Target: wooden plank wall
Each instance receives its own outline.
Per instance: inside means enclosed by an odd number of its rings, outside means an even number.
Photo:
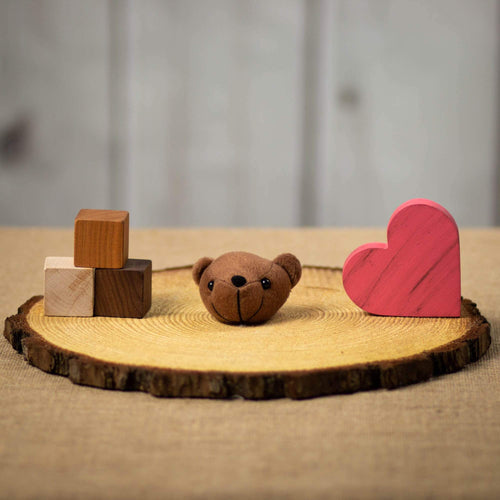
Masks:
[[[461,225],[489,225],[498,222],[498,48],[499,0],[445,0],[418,2],[410,0],[278,0],[270,1],[192,0],[27,1],[3,0],[0,4],[0,224],[68,224],[81,206],[130,209],[132,226],[211,226],[384,225],[397,204],[416,196],[428,197],[447,206]]]
[[[77,207],[105,205],[108,201],[109,183],[109,142],[108,83],[109,73],[107,10],[106,4],[98,0],[86,2],[68,2],[64,0],[34,2],[10,0],[1,0],[0,6],[0,224],[36,225],[71,224]],[[8,140],[17,127],[20,144],[16,149],[15,135]]]

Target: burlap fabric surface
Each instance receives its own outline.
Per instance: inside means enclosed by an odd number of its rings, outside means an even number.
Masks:
[[[272,401],[157,399],[147,394],[110,391],[73,385],[67,378],[46,374],[27,364],[2,337],[0,341],[0,498],[363,498],[500,498],[500,230],[461,230],[462,266],[462,295],[477,301],[480,311],[491,321],[493,344],[485,357],[460,372],[409,387],[320,398],[305,401],[277,400]],[[272,258],[282,252],[293,252],[306,264],[341,266],[350,251],[364,242],[385,240],[385,230],[205,230],[144,230],[131,232],[131,257],[152,259],[154,268],[191,264],[202,255],[217,256],[225,251],[241,249]],[[43,293],[43,262],[46,255],[73,255],[72,230],[2,229],[0,308],[2,318],[14,313],[19,305],[33,295]]]

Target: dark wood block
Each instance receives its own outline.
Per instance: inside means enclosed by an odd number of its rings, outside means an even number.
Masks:
[[[152,260],[128,259],[123,268],[119,269],[95,269],[95,292],[94,315],[115,317],[142,318],[149,310],[151,306],[152,288]]]
[[[108,210],[82,209],[75,218],[74,241],[74,265],[78,267],[103,268],[122,268],[128,258],[129,236],[129,215],[128,211]]]

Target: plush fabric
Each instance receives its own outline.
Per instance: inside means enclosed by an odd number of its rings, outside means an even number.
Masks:
[[[298,259],[291,254],[281,254],[272,261],[247,252],[229,252],[215,259],[204,257],[198,260],[193,267],[193,279],[199,285],[200,295],[207,310],[218,320],[225,323],[242,324],[255,324],[264,322],[274,315],[286,301],[292,288],[299,282],[301,274],[301,265]]]

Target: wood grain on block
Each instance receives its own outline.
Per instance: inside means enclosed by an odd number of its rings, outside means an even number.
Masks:
[[[107,268],[122,268],[127,260],[129,245],[129,213],[125,211],[109,210],[81,209],[75,219],[74,242],[74,265],[80,267]]]
[[[350,254],[344,264],[343,283],[347,293],[354,303],[366,311],[378,315],[426,317],[459,317],[461,309],[460,253],[458,228],[451,214],[435,202],[423,199],[414,199],[403,204],[393,213],[387,228],[387,243],[371,243],[360,246]]]
[[[122,269],[95,269],[95,296],[94,315],[101,316],[132,318],[142,318],[149,310],[151,306],[152,288],[152,260],[129,259]]]
[[[48,318],[43,315],[43,302],[36,296],[21,306],[18,314],[7,319],[4,334],[16,350],[22,351],[30,363],[46,371],[67,376],[76,383],[111,389],[146,391],[161,396],[226,398],[236,396],[254,399],[281,397],[300,398],[381,388],[392,388],[426,380],[435,375],[453,372],[478,359],[487,351],[491,341],[489,324],[470,300],[463,299],[461,318],[402,318],[375,316],[364,312],[351,301],[343,289],[341,269],[304,267],[302,277],[284,306],[266,324],[250,326],[234,326],[222,323],[213,318],[203,305],[189,267],[153,272],[153,298],[151,310],[143,319],[105,317],[81,318]]]
[[[50,316],[93,316],[94,302],[94,269],[90,268],[75,267],[73,261],[73,257],[47,257],[45,261],[44,274],[45,275],[44,290],[45,296],[44,305],[45,315]]]

